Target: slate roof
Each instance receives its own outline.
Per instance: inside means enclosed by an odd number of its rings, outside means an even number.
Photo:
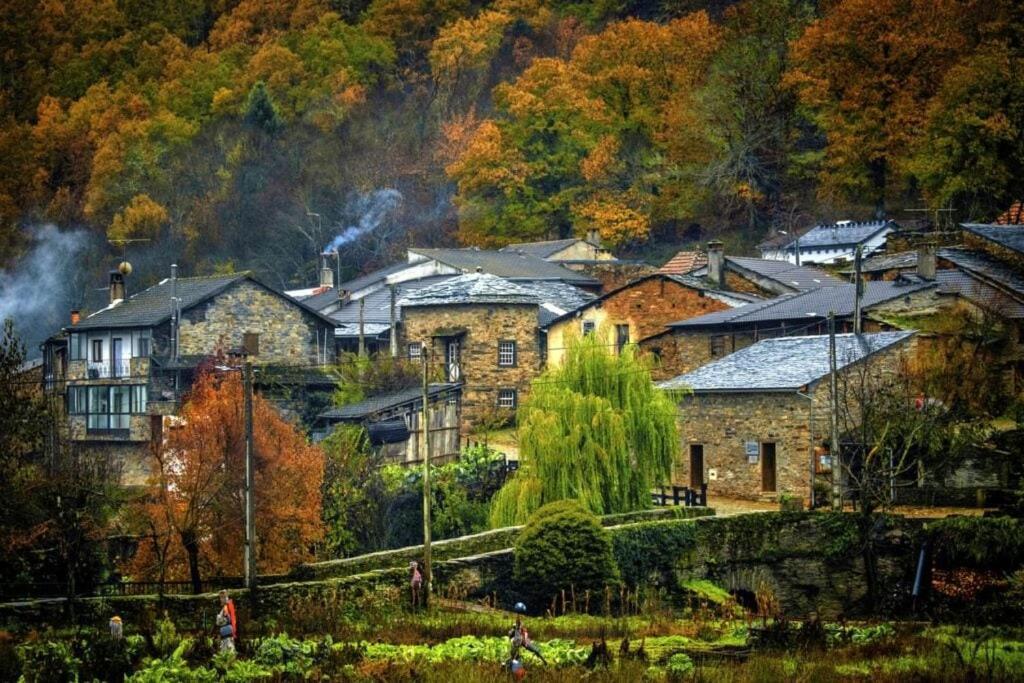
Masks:
[[[965,224],[961,224],[963,229],[973,234],[1013,251],[1024,254],[1024,225]]]
[[[390,287],[383,287],[357,299],[350,300],[336,311],[330,314],[331,318],[340,324],[353,323],[358,323],[359,317],[360,301],[363,301],[363,315],[364,323],[381,323],[390,325]],[[458,276],[448,275],[440,275],[405,281],[395,285],[396,291],[396,317],[401,320],[401,302],[404,296],[411,293],[452,279]]]
[[[750,393],[795,391],[817,382],[829,374],[829,339],[827,335],[816,336],[784,337],[763,340],[695,370],[659,384],[661,389],[689,389],[698,394],[722,392]],[[837,368],[841,370],[869,356],[902,343],[915,334],[909,330],[871,334],[836,334]]]
[[[847,222],[817,225],[799,237],[799,246],[801,250],[805,248],[816,248],[852,246],[865,242],[886,228],[896,228],[895,223],[891,219],[865,222]],[[793,239],[782,245],[787,248],[795,246],[796,239]]]
[[[417,254],[471,274],[479,268],[482,272],[511,280],[559,280],[573,284],[594,286],[600,285],[600,281],[552,262],[527,254],[518,252],[481,250],[476,248],[452,249],[415,248],[409,250],[409,254]]]
[[[764,322],[803,320],[811,321],[826,318],[829,311],[834,311],[838,318],[853,314],[855,294],[855,284],[845,284],[839,286],[825,287],[796,294],[786,295],[766,301],[750,304],[729,310],[716,312],[670,324],[669,327],[676,329],[690,329],[723,326],[746,326]],[[934,282],[912,279],[900,281],[874,281],[864,283],[863,309],[935,286]]]
[[[325,411],[318,416],[319,420],[334,422],[339,421],[361,420],[378,413],[393,409],[407,403],[418,404],[422,397],[422,388],[418,386],[372,397],[358,403],[332,408]],[[461,385],[454,383],[436,383],[428,386],[428,397],[434,399],[443,394],[456,390]]]
[[[680,275],[689,273],[697,269],[707,265],[707,254],[699,251],[679,251],[658,270],[662,273]]]
[[[918,255],[916,250],[881,254],[863,260],[861,269],[863,273],[881,272],[899,269],[911,269],[916,268]],[[839,272],[852,275],[855,269],[851,266]]]
[[[942,292],[956,294],[983,307],[1010,318],[1024,318],[1024,275],[985,253],[962,248],[948,248],[941,251],[942,258],[957,266],[957,270],[940,270],[935,274]]]
[[[503,252],[519,252],[528,254],[539,258],[546,259],[559,252],[583,240],[576,238],[570,238],[566,239],[511,244],[499,250]]]
[[[808,266],[798,266],[785,261],[747,257],[738,257],[726,256],[726,260],[731,262],[740,267],[754,272],[763,277],[774,280],[797,290],[808,290],[825,286],[843,284],[844,281],[820,269]]]
[[[166,279],[153,286],[130,296],[127,300],[100,310],[83,319],[73,328],[74,330],[128,327],[151,327],[170,319],[171,309],[172,284],[170,279]],[[238,281],[252,277],[248,272],[217,276],[177,278],[177,295],[181,300],[181,309],[185,310],[216,296]],[[291,302],[296,300],[287,297]]]
[[[400,301],[400,306],[407,307],[442,305],[487,304],[514,304],[539,305],[541,302],[535,291],[531,288],[488,273],[471,273],[454,277],[407,294]]]

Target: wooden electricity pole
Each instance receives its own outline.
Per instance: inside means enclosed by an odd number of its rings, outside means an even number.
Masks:
[[[431,452],[429,418],[429,391],[428,348],[424,345],[421,355],[422,371],[422,442],[421,449],[423,456],[423,519],[424,553],[423,592],[425,607],[429,607],[432,585],[431,544],[431,495],[430,476]]]
[[[245,451],[245,518],[244,579],[245,587],[251,591],[256,588],[256,559],[255,544],[256,540],[255,527],[254,472],[253,400],[253,390],[252,363],[247,358],[244,363],[243,372]]]
[[[854,270],[855,284],[854,321],[854,334],[859,335],[862,333],[862,302],[864,290],[864,285],[862,279],[862,271],[863,249],[861,245],[857,245],[855,253],[855,266]]]
[[[829,375],[831,399],[830,404],[830,413],[832,486],[833,510],[842,511],[841,470],[841,464],[838,417],[837,372],[835,326],[835,316],[834,311],[830,311],[828,315],[829,355],[830,371]]]

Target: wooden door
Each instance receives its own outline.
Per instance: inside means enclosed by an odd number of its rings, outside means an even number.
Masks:
[[[704,457],[702,444],[690,444],[690,457],[689,464],[690,480],[689,487],[694,490],[700,490],[704,480]]]
[[[761,448],[762,488],[763,492],[776,492],[776,443],[762,443]]]

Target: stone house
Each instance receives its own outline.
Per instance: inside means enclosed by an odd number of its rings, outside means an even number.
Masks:
[[[122,480],[129,485],[143,483],[147,475],[146,454],[162,437],[163,417],[174,414],[201,361],[218,354],[231,355],[246,354],[259,365],[307,368],[332,363],[336,357],[332,321],[244,273],[204,277],[177,278],[172,267],[172,277],[131,296],[126,296],[124,276],[116,271],[110,274],[110,305],[84,318],[73,317],[73,324],[65,329],[66,367],[63,380],[69,435],[72,443],[113,458],[122,470]],[[44,360],[60,355],[44,353]],[[54,375],[55,367],[43,374]]]
[[[690,275],[705,279],[709,286],[722,290],[749,294],[765,298],[843,284],[848,281],[841,280],[822,270],[811,266],[791,264],[785,261],[726,255],[722,242],[712,241],[707,244],[706,264],[691,271]]]
[[[542,313],[542,300],[536,289],[484,273],[470,273],[413,292],[402,298],[404,350],[410,359],[418,359],[425,351],[434,368],[440,367],[445,381],[462,384],[462,420],[464,429],[468,430],[482,422],[511,420],[531,381],[540,372],[542,355],[538,327]]]
[[[750,295],[721,291],[709,287],[702,281],[694,277],[654,273],[606,293],[550,321],[542,327],[546,348],[545,362],[549,367],[559,365],[564,355],[564,351],[573,335],[587,334],[600,330],[609,337],[609,341],[619,352],[626,344],[635,344],[640,340],[664,331],[669,323],[746,304],[758,299]]]
[[[852,332],[857,287],[852,283],[801,292],[703,315],[669,324],[668,331],[640,340],[640,348],[661,358],[656,378],[661,379],[688,372],[767,338],[803,335],[818,335],[827,333],[827,318],[830,311],[836,314],[838,332]],[[861,313],[865,331],[879,331],[900,327],[897,322],[911,316],[935,311],[952,303],[951,298],[943,293],[934,280],[925,280],[915,276],[891,281],[866,282],[863,286]]]
[[[324,439],[340,424],[358,425],[365,428],[371,445],[383,464],[390,463],[410,466],[422,463],[422,388],[418,386],[371,397],[354,404],[332,408],[320,414],[313,438],[318,441]],[[429,427],[432,462],[443,463],[458,458],[460,451],[461,385],[457,383],[433,383],[428,386]]]
[[[795,237],[780,241],[768,241],[761,246],[762,258],[789,262],[797,265],[811,263],[830,264],[853,259],[857,248],[861,247],[864,257],[884,249],[887,236],[899,228],[893,220],[883,220],[860,222],[846,220],[833,223],[817,225]]]
[[[660,389],[680,391],[681,460],[674,471],[675,484],[696,488],[706,481],[709,495],[751,499],[773,499],[785,493],[809,500],[815,479],[829,472],[828,448],[830,423],[829,346],[828,335],[766,339],[679,377],[658,384]],[[906,354],[911,353],[912,332],[903,331],[856,335],[836,334],[837,371],[841,379],[857,367],[867,368],[868,379],[881,385],[901,370]]]

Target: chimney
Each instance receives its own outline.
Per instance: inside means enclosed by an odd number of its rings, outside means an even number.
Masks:
[[[109,276],[109,298],[111,304],[119,300],[124,300],[125,296],[125,287],[124,276],[119,270],[111,270]]]
[[[333,288],[334,284],[334,278],[332,269],[329,267],[326,254],[321,255],[321,264],[319,286],[323,288]]]
[[[602,248],[602,241],[600,231],[596,229],[591,229],[587,231],[587,232],[585,241],[594,246],[598,248]]]
[[[924,280],[934,280],[936,276],[937,260],[937,249],[935,244],[930,242],[919,245],[917,255],[917,275]]]
[[[70,321],[72,326],[77,325],[80,320],[80,311],[77,309],[72,309],[70,312]]]
[[[707,247],[708,273],[708,279],[712,282],[714,286],[722,290],[726,289],[725,272],[725,263],[724,246],[722,242],[716,240],[708,242]]]

